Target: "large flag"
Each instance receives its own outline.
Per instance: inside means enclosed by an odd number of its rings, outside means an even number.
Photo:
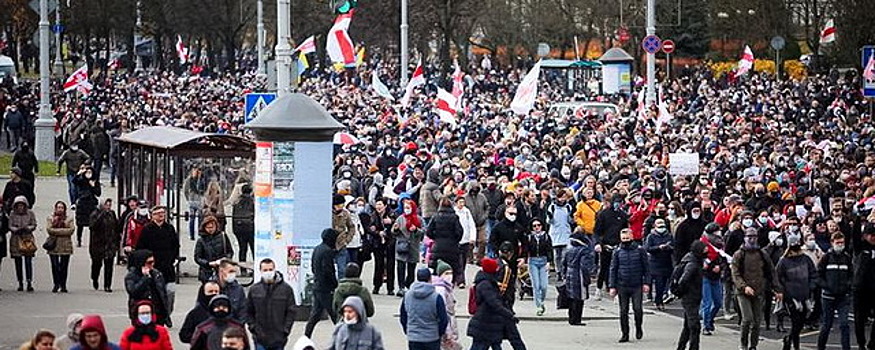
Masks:
[[[863,71],[862,76],[868,81],[875,81],[875,54],[871,55],[870,55],[869,59]]]
[[[425,79],[423,73],[423,69],[421,60],[416,67],[412,76],[405,88],[405,93],[400,101],[405,108],[409,106],[410,99],[412,96],[414,89],[425,84]]]
[[[294,49],[302,54],[308,54],[316,52],[316,47],[315,40],[314,36],[311,36],[306,39],[299,45]]]
[[[538,81],[540,73],[541,61],[539,60],[529,72],[525,76],[518,87],[513,100],[510,105],[511,109],[517,114],[521,115],[525,115],[529,113],[533,107],[538,91]]]
[[[394,99],[390,92],[388,88],[379,78],[378,72],[375,69],[372,73],[372,82],[371,87],[377,94],[377,95],[387,99],[393,102]]]
[[[834,42],[837,38],[835,36],[836,30],[833,19],[830,19],[825,22],[825,24],[820,34],[820,43],[823,44]]]
[[[189,52],[188,48],[186,48],[182,40],[181,36],[177,35],[178,39],[176,45],[176,49],[178,57],[180,61],[180,64],[185,64],[189,62]]]
[[[455,106],[457,105],[456,99],[453,94],[439,87],[438,89],[436,105],[441,122],[450,124],[454,126],[457,124],[456,119],[456,114],[457,110]]]
[[[463,81],[464,73],[462,72],[457,60],[458,59],[454,60],[455,70],[452,76],[453,83],[452,88],[452,95],[456,100],[456,110],[462,110],[462,97],[464,93],[464,86]]]
[[[342,14],[337,17],[327,36],[326,49],[332,62],[337,63],[341,63],[344,65],[354,65],[356,58],[353,43],[348,33],[348,29],[351,21],[353,12]]]
[[[92,84],[88,81],[88,65],[86,64],[81,67],[72,73],[72,74],[65,82],[63,87],[65,92],[76,90],[84,94],[88,94],[91,90],[93,88]]]
[[[750,47],[746,45],[744,52],[741,59],[738,63],[738,66],[736,71],[735,76],[739,76],[743,75],[751,69],[753,68],[754,60],[754,56]]]

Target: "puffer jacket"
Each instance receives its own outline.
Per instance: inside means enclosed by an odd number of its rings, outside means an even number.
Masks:
[[[438,259],[443,259],[458,258],[459,252],[459,243],[464,234],[464,230],[460,222],[459,218],[455,213],[452,207],[446,207],[439,210],[429,223],[426,229],[426,236],[430,238],[434,241],[434,245],[432,249],[433,258]]]
[[[17,196],[14,200],[13,208],[8,216],[10,235],[8,243],[10,257],[14,258],[24,256],[19,249],[19,240],[26,239],[34,240],[33,232],[36,230],[37,224],[33,211],[27,208],[28,202],[24,196]],[[14,209],[19,203],[25,206],[25,213],[19,213]],[[34,253],[27,256],[34,256]]]
[[[571,299],[581,300],[585,299],[587,290],[590,283],[592,274],[595,269],[595,254],[592,246],[592,242],[586,237],[571,236],[570,247],[565,251],[565,255],[563,261],[563,276],[565,276],[567,291]]]
[[[609,288],[635,288],[640,287],[644,284],[650,284],[651,278],[646,250],[633,243],[625,246],[621,244],[621,248],[614,251],[612,257],[612,261],[610,266],[609,283]]]
[[[652,275],[656,277],[663,276],[670,276],[673,268],[672,257],[674,249],[674,239],[667,230],[663,233],[653,232],[645,238],[644,249],[649,253],[649,261]],[[667,249],[659,248],[664,244],[668,245]]]
[[[817,275],[814,264],[810,258],[801,252],[793,252],[791,249],[779,262],[775,269],[776,281],[785,292],[785,297],[795,300],[802,301],[808,299],[816,287]]]
[[[574,219],[578,227],[582,228],[584,233],[590,235],[594,233],[597,214],[602,209],[602,203],[595,199],[591,199],[589,200],[583,200],[578,203],[574,215]]]
[[[419,201],[422,216],[427,220],[436,214],[439,208],[439,199],[441,195],[440,184],[440,177],[438,169],[433,168],[428,170],[425,184],[421,187]]]
[[[75,229],[74,223],[72,217],[66,217],[63,224],[63,227],[55,228],[52,227],[53,217],[49,216],[46,223],[46,229],[47,233],[50,237],[54,237],[56,244],[53,250],[48,251],[48,254],[53,255],[73,255],[73,250],[72,235]]]
[[[853,266],[851,256],[846,252],[837,252],[831,249],[820,261],[817,268],[819,280],[818,284],[822,289],[822,295],[826,298],[834,298],[845,297],[851,294],[853,283]]]
[[[218,231],[211,235],[202,230],[200,233],[200,237],[196,243],[194,254],[195,263],[199,266],[198,280],[202,282],[209,280],[212,276],[215,270],[209,263],[224,258],[232,259],[234,253],[232,245],[227,235],[223,232]]]
[[[497,283],[494,275],[479,271],[475,277],[475,298],[477,307],[477,311],[471,318],[468,324],[467,335],[475,341],[490,344],[501,341],[504,337],[506,328],[510,327],[515,320],[514,313],[506,307],[500,295]]]
[[[338,285],[334,291],[333,300],[333,308],[338,314],[342,316],[342,312],[341,307],[348,296],[357,296],[362,300],[368,317],[373,317],[375,310],[373,300],[371,295],[367,288],[363,286],[362,278],[342,278],[338,283]]]
[[[250,288],[247,300],[250,319],[249,328],[258,343],[271,347],[282,346],[286,344],[288,335],[294,323],[296,306],[295,297],[291,286],[283,280],[282,275],[277,272],[275,280],[271,283],[258,282]]]

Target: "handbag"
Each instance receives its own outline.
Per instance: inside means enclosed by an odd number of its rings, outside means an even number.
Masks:
[[[563,281],[556,285],[557,293],[557,309],[561,310],[564,309],[569,309],[571,302],[568,296],[566,283]]]
[[[35,244],[34,239],[32,235],[21,235],[18,239],[18,250],[21,255],[26,256],[30,256],[34,255],[37,250],[37,246]]]
[[[43,249],[50,252],[54,250],[57,246],[57,238],[54,236],[49,235],[46,240],[42,246]]]
[[[410,245],[409,240],[397,239],[395,247],[396,253],[403,254],[408,254],[410,250]]]

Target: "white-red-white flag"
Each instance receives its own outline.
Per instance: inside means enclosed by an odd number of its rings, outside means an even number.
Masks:
[[[452,95],[455,99],[456,103],[455,107],[457,111],[462,109],[462,97],[464,94],[464,85],[463,81],[464,73],[462,72],[457,60],[458,59],[454,60],[455,70],[452,76],[453,83],[452,88]]]
[[[867,81],[875,81],[875,54],[870,55],[870,56],[865,68],[864,69],[862,75]]]
[[[825,24],[820,34],[820,43],[823,44],[834,42],[836,40],[835,33],[836,35],[836,30],[833,19],[830,19],[825,22]]]
[[[315,36],[311,36],[306,39],[299,45],[293,50],[305,54],[310,54],[316,52]]]
[[[441,122],[450,124],[454,126],[457,124],[456,118],[457,108],[456,109],[457,99],[453,94],[439,87],[438,89],[436,104],[437,112],[440,118]]]
[[[405,89],[405,93],[401,100],[402,106],[409,107],[410,99],[413,95],[414,89],[425,84],[425,80],[424,73],[421,60],[416,67]]]
[[[510,107],[516,114],[523,115],[527,115],[534,106],[534,104],[538,91],[538,81],[540,73],[541,61],[540,59],[529,72],[525,75],[520,84],[510,105]]]
[[[189,50],[184,44],[182,40],[181,36],[177,35],[178,39],[176,45],[176,49],[178,57],[180,61],[180,64],[185,64],[189,62]]]
[[[91,90],[93,88],[92,84],[88,81],[88,65],[86,64],[81,67],[72,73],[70,77],[68,77],[63,86],[65,92],[76,90],[84,94],[88,94]]]
[[[738,63],[738,66],[736,71],[735,76],[739,76],[743,75],[751,69],[753,68],[754,61],[755,59],[752,50],[746,44],[744,52],[741,59]]]
[[[327,36],[326,49],[332,62],[335,63],[341,63],[345,65],[354,65],[356,60],[354,46],[352,41],[349,35],[348,30],[353,14],[352,10],[351,12],[337,16],[335,21]]]

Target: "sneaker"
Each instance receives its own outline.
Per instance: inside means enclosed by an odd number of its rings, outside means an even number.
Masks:
[[[710,336],[714,334],[711,332],[713,331],[705,329],[707,330],[703,330],[702,334],[706,336]]]
[[[379,287],[375,287],[375,289],[374,287],[371,294],[375,295],[379,295],[380,288]]]
[[[596,289],[595,296],[595,300],[597,301],[601,301],[602,299],[602,291],[600,289]]]
[[[76,205],[74,204],[72,205],[71,205],[70,209],[71,211],[75,211],[76,209]]]
[[[619,340],[618,342],[621,343],[625,343],[629,342],[629,338],[628,335],[623,335]]]
[[[537,308],[537,313],[536,311],[537,316],[542,316],[545,312],[545,307],[543,306],[541,306]]]
[[[733,320],[735,318],[735,314],[729,313],[724,313],[723,318],[724,316],[724,320],[729,321]]]

